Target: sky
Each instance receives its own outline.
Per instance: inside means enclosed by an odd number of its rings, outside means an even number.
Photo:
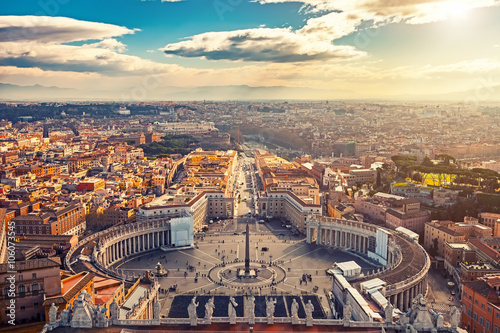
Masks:
[[[0,9],[0,83],[21,86],[58,87],[62,91],[87,99],[106,97],[125,100],[172,99],[250,99],[255,98],[298,99],[422,99],[445,96],[465,100],[481,100],[499,94],[500,76],[500,0],[174,0],[24,0],[4,2]],[[45,91],[45,98],[56,98],[60,95],[57,88]],[[6,99],[11,92],[1,85],[0,98]]]

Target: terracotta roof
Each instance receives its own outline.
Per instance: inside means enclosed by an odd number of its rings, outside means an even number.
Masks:
[[[482,280],[475,280],[477,281],[465,282],[464,281],[464,286],[465,286],[489,300],[491,299],[493,301],[498,301],[498,297],[496,294],[495,290],[486,282]]]
[[[430,216],[430,214],[426,211],[422,211],[422,210],[414,212],[406,213],[402,212],[392,209],[387,209],[386,214],[389,214],[401,219],[408,219],[413,218],[426,216]]]
[[[57,304],[66,304],[84,288],[95,276],[95,274],[90,272],[84,272],[68,278],[62,281],[63,288],[62,289],[61,294],[48,298],[44,301],[43,306],[47,306],[53,303]]]
[[[16,266],[14,270],[19,272],[22,271],[32,270],[44,268],[57,267],[61,267],[61,262],[59,257],[51,257],[53,258],[36,259],[32,260],[20,261],[15,261],[15,266]],[[14,269],[9,268],[9,264],[5,263],[0,265],[0,273],[6,273],[7,271],[11,271]]]
[[[476,248],[490,258],[495,261],[498,261],[500,258],[500,253],[478,239],[470,239],[469,242],[470,243]]]

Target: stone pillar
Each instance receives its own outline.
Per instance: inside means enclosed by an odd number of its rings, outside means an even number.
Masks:
[[[409,291],[408,289],[403,292],[403,308],[404,310],[402,311],[406,311],[407,308],[408,310],[409,298]]]
[[[317,235],[316,244],[321,245],[321,241],[322,229],[320,226],[318,226],[317,231]]]
[[[329,241],[330,245],[331,246],[335,245],[333,243],[333,236],[334,230],[332,229],[330,229],[330,235],[329,233],[330,239]]]
[[[309,226],[307,226],[306,233],[306,241],[309,245],[311,242],[311,227]]]
[[[109,248],[110,254],[110,264],[112,264],[114,260],[113,247],[111,244]]]
[[[397,294],[397,298],[398,308],[399,309],[404,312],[403,303],[403,293],[401,292]]]
[[[156,235],[156,244],[155,248],[161,247],[160,246],[160,238],[159,240],[160,236],[160,232],[156,232],[155,235],[156,233],[155,237]]]
[[[141,236],[141,246],[140,251],[144,251],[145,249],[145,236],[143,233]]]

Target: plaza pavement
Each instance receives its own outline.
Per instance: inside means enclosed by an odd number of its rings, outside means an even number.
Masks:
[[[331,289],[332,280],[324,271],[334,263],[355,260],[364,270],[373,269],[371,265],[347,253],[311,244],[306,244],[304,236],[295,236],[276,219],[268,223],[260,224],[254,219],[240,218],[210,225],[206,235],[195,239],[196,248],[165,252],[158,250],[122,262],[116,266],[131,275],[138,276],[144,274],[144,270],[152,270],[159,261],[168,272],[168,276],[159,278],[160,287],[166,289],[177,284],[177,290],[169,292],[168,296],[163,300],[162,315],[166,315],[174,296],[186,294],[218,294],[231,295],[244,294],[244,290],[217,285],[209,280],[206,276],[211,268],[224,262],[230,262],[236,259],[243,262],[245,254],[245,236],[243,232],[246,226],[246,221],[250,220],[250,260],[264,260],[267,264],[271,261],[281,266],[287,274],[284,281],[274,286],[250,291],[259,295],[282,294],[316,294],[322,303],[325,313],[329,314],[329,309],[325,291]],[[300,284],[299,280],[304,273],[311,275],[313,281]],[[268,251],[262,251],[262,247],[267,247]],[[194,269],[188,269],[190,265]]]

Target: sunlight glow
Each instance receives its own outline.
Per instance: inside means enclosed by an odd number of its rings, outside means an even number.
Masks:
[[[466,14],[466,13],[469,8],[463,1],[448,1],[439,6],[441,7],[440,9],[444,15],[448,16],[450,18],[461,18],[459,19],[465,18]]]

